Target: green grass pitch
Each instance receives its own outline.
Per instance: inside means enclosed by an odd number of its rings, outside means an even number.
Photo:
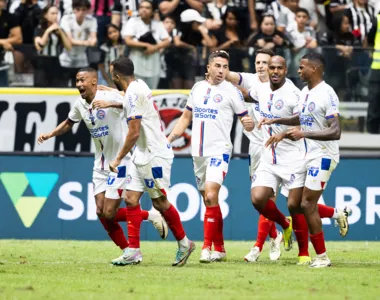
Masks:
[[[171,267],[171,263],[175,258],[176,242],[141,242],[144,257],[141,265],[122,267],[115,267],[109,264],[110,260],[120,255],[120,250],[109,242],[0,240],[0,299],[159,299],[305,299],[380,299],[380,242],[327,242],[328,254],[333,263],[332,268],[320,269],[311,269],[305,266],[296,266],[297,248],[287,252],[283,251],[281,259],[276,263],[269,260],[267,243],[258,263],[247,264],[242,259],[252,246],[252,242],[226,242],[228,261],[224,263],[200,264],[198,260],[200,255],[201,243],[197,242],[197,248],[185,266],[181,268]]]

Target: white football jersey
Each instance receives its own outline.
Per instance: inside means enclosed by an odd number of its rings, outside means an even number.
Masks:
[[[339,115],[339,99],[332,87],[323,81],[311,90],[307,86],[303,88],[298,106],[301,127],[303,131],[316,131],[325,130],[329,128],[327,120]],[[304,139],[307,147],[307,153],[306,157],[311,159],[328,155],[337,162],[339,162],[339,146],[338,141],[321,141],[308,139]]]
[[[288,118],[298,113],[298,109],[297,105],[300,91],[290,80],[286,79],[285,84],[279,89],[272,91],[269,81],[261,89],[257,91],[256,95],[250,94],[253,98],[259,101],[261,118]],[[285,139],[277,144],[277,147],[264,148],[262,158],[266,163],[289,166],[299,165],[300,161],[304,158],[305,152],[305,147],[303,141],[299,141],[295,142],[288,139]],[[271,136],[288,130],[290,126],[277,124],[273,124],[271,125],[263,125],[264,144]]]
[[[124,143],[128,130],[125,118],[124,118],[122,109],[111,108],[93,109],[92,104],[88,104],[85,99],[78,97],[75,102],[70,111],[68,117],[71,121],[76,122],[84,121],[92,137],[95,147],[95,154],[94,169],[101,170],[109,170],[109,163],[116,158]],[[122,97],[119,93],[110,91],[97,91],[94,100],[114,101],[122,103]]]
[[[172,149],[165,135],[158,109],[152,96],[152,92],[143,80],[137,79],[128,86],[123,102],[124,114],[127,119],[127,122],[134,119],[141,119],[140,135],[137,140],[135,150],[134,148],[133,161],[138,165],[145,165],[154,157],[169,158],[173,158],[174,156]]]
[[[192,112],[192,136],[191,140],[192,148],[192,156],[196,157],[209,156],[228,154],[230,155],[232,151],[232,145],[230,137],[231,128],[233,123],[234,115],[243,116],[248,113],[242,94],[237,88],[227,81],[224,81],[218,85],[210,85],[206,80],[195,83],[191,91],[188,99],[186,108]]]
[[[260,112],[259,103],[246,103],[248,109],[248,113],[255,122],[255,127],[252,132],[248,132],[244,130],[244,133],[250,141],[250,142],[261,145],[263,144],[263,135],[262,130],[257,128],[258,123],[260,119]],[[239,85],[248,90],[250,95],[255,94],[259,90],[265,86],[265,83],[261,82],[257,74],[247,73],[239,73],[240,77]]]

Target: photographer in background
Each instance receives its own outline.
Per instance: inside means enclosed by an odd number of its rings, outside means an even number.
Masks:
[[[153,20],[153,12],[154,10],[152,2],[145,0],[140,3],[139,10],[139,16],[129,19],[125,25],[123,25],[122,34],[128,47],[130,47],[130,53],[129,57],[134,63],[134,72],[137,77],[145,81],[151,89],[157,89],[160,78],[160,54],[159,50],[166,48],[170,45],[169,35],[161,21]]]
[[[3,63],[5,54],[8,51],[13,51],[13,46],[18,45],[22,43],[22,36],[21,29],[17,22],[16,18],[12,15],[7,12],[6,7],[6,1],[0,0],[0,67],[3,67],[0,73],[0,86],[8,86],[8,72]]]
[[[63,87],[67,86],[63,75],[62,77],[63,71],[58,58],[64,48],[70,52],[72,46],[68,37],[58,23],[58,8],[54,6],[46,6],[43,10],[40,23],[36,30],[34,41],[35,47],[38,52],[38,56],[34,59],[34,87]]]

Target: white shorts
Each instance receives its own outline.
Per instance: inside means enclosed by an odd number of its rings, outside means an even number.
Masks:
[[[325,189],[328,181],[337,164],[331,157],[325,156],[326,157],[315,158],[317,159],[309,160],[306,164],[306,178],[304,186],[311,190],[320,191]]]
[[[149,163],[145,165],[137,165],[132,161],[128,170],[126,186],[125,188],[128,190],[140,192],[148,192],[151,199],[155,199],[163,196],[167,196],[170,186],[171,167],[174,159],[169,159],[158,157],[153,157]]]
[[[275,195],[280,183],[283,189],[290,190],[296,188],[302,187],[304,186],[306,174],[300,170],[302,172],[294,173],[292,168],[291,168],[273,164],[270,164],[262,160],[261,159],[258,169],[252,177],[251,189],[258,186],[271,187]]]
[[[105,197],[107,198],[116,200],[122,198],[123,191],[125,187],[127,179],[127,171],[131,163],[130,158],[123,160],[121,164],[118,168],[119,172],[117,173],[111,172],[107,170],[103,170],[93,169],[93,188],[94,188],[93,192],[94,196],[100,193],[105,192]]]
[[[230,158],[230,154],[224,154],[219,156],[199,157],[193,157],[194,172],[198,189],[200,191],[205,191],[205,182],[214,182],[222,185],[225,177],[228,171],[228,166]]]
[[[258,167],[260,162],[261,156],[263,149],[263,145],[261,145],[250,142],[249,147],[249,173],[251,180],[252,178]]]

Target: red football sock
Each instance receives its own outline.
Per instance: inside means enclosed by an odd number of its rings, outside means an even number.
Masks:
[[[310,234],[310,239],[313,245],[317,255],[325,253],[326,251],[323,231],[320,232],[316,234]]]
[[[268,219],[273,221],[280,225],[283,229],[285,229],[289,227],[289,221],[278,209],[276,205],[272,200],[268,200],[264,208],[259,211],[262,215]]]
[[[126,216],[127,218],[127,208],[119,208],[113,220],[116,222],[125,222],[127,221]],[[149,212],[144,210],[141,210],[141,215],[143,220],[147,220],[149,215]]]
[[[257,239],[255,244],[254,247],[259,247],[260,251],[262,251],[263,246],[272,226],[273,222],[267,219],[262,215],[259,216],[258,226],[258,230]]]
[[[271,223],[271,227],[269,233],[270,238],[275,239],[277,238],[277,229],[275,223],[275,222],[269,220],[267,221]]]
[[[167,223],[175,238],[178,241],[182,240],[186,235],[177,210],[176,209],[173,205],[169,205],[171,206],[165,211],[161,214]]]
[[[128,247],[129,246],[128,242],[120,225],[114,221],[112,220],[107,220],[104,218],[100,218],[100,221],[107,232],[112,241],[118,246],[122,249],[124,249]]]
[[[308,247],[308,235],[309,237],[308,226],[305,217],[303,214],[295,214],[297,215],[292,215],[293,229],[294,232],[296,237],[299,249],[299,253],[298,256],[309,256]]]
[[[141,214],[141,209],[140,205],[135,206],[137,207],[127,207],[127,217],[128,221],[127,223],[128,233],[129,243],[130,243],[129,247],[132,248],[140,248],[140,230],[141,224],[143,220]]]
[[[202,249],[209,248],[211,251],[212,244],[215,239],[216,232],[218,231],[218,210],[220,210],[220,206],[216,206],[212,207],[206,207],[206,210],[204,218],[204,245],[203,243]]]
[[[216,208],[217,218],[216,217],[217,224],[217,229],[215,232],[213,241],[214,245],[214,250],[220,252],[225,252],[224,244],[223,229],[223,218],[221,210],[219,204]]]
[[[318,204],[318,211],[321,218],[332,218],[335,212],[335,208],[321,204]]]

